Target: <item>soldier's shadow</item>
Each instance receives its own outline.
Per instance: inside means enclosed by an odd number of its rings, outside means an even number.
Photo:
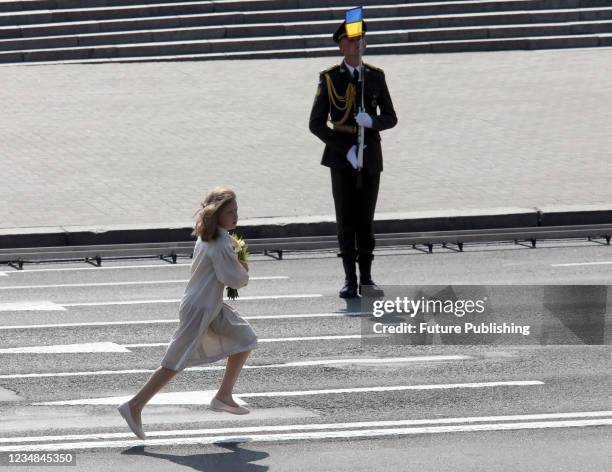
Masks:
[[[362,308],[362,305],[361,298],[357,297],[356,298],[344,299],[345,305],[346,303],[346,308],[338,311],[344,312],[348,314],[361,312]]]
[[[143,456],[155,458],[169,461],[179,465],[190,467],[198,471],[207,472],[233,472],[237,471],[252,472],[262,472],[267,471],[270,467],[251,463],[269,457],[269,453],[250,450],[242,448],[238,443],[221,443],[217,445],[232,452],[207,453],[184,455],[146,451],[144,446],[137,446],[122,452],[122,454]]]

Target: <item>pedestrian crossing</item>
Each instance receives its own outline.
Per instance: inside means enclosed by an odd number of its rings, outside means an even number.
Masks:
[[[305,272],[273,273],[267,266],[258,279],[256,262],[250,285],[233,304],[259,335],[259,346],[247,361],[235,392],[236,401],[250,406],[251,414],[238,418],[206,409],[224,370],[224,362],[187,368],[150,402],[143,412],[147,446],[169,447],[242,442],[274,442],[343,440],[437,434],[565,428],[604,427],[612,425],[612,409],[571,411],[549,404],[547,412],[537,411],[538,402],[562,391],[559,381],[543,368],[535,370],[532,350],[501,347],[492,349],[470,346],[362,346],[359,322],[366,314],[357,303],[348,306],[337,298],[337,288],[322,280],[312,284],[319,293],[295,293]],[[155,298],[155,279],[139,284],[142,274],[133,262],[128,270],[135,280],[123,280],[110,299],[107,290],[117,269],[79,271],[79,285],[69,276],[70,268],[31,270],[38,280],[29,285],[28,273],[20,273],[18,286],[12,274],[0,280],[0,387],[15,394],[16,398],[0,397],[0,452],[101,450],[127,448],[143,444],[128,429],[114,407],[130,398],[156,368],[174,328],[177,298]],[[140,299],[125,299],[121,287],[139,288]],[[165,428],[177,411],[181,408],[180,428]],[[133,305],[150,312],[148,319],[134,319]],[[84,419],[79,422],[59,421],[68,412]],[[171,269],[181,278],[189,267]],[[3,293],[18,298],[3,302]],[[25,411],[31,420],[20,423]],[[492,414],[498,409],[512,414]],[[51,428],[54,417],[60,427]],[[103,321],[95,320],[98,315],[109,318]]]
[[[129,439],[133,435],[124,433],[110,434],[100,434],[9,438],[0,440],[0,452],[36,451],[43,449],[47,451],[71,451],[87,449],[91,450],[115,448],[126,448],[145,444],[151,446],[207,445],[242,442],[248,443],[335,439],[375,438],[397,436],[485,431],[506,431],[603,426],[612,426],[612,410],[602,412],[572,413],[568,416],[578,419],[563,419],[565,415],[549,415],[550,420],[536,420],[542,415],[521,415],[502,417],[451,418],[415,421],[411,420],[384,422],[364,422],[360,423],[283,425],[251,428],[224,428],[186,431],[182,430],[148,432],[146,441]],[[34,440],[37,444],[23,444]]]

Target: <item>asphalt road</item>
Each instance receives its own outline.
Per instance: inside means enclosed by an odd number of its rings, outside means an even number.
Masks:
[[[189,273],[189,260],[181,259],[177,265],[148,260],[104,261],[102,269],[79,263],[29,265],[21,272],[5,266],[0,271],[0,456],[5,466],[10,452],[52,451],[76,454],[77,466],[65,470],[194,470],[209,471],[319,470],[554,471],[606,471],[612,458],[612,350],[609,345],[444,345],[437,343],[419,346],[367,345],[360,338],[362,317],[360,301],[345,302],[336,296],[342,278],[340,262],[331,251],[305,254],[286,254],[282,261],[253,255],[250,284],[233,304],[253,326],[261,341],[250,357],[235,389],[236,397],[250,406],[251,414],[241,417],[209,411],[206,407],[222,376],[223,362],[183,371],[155,397],[142,413],[148,437],[144,444],[133,436],[114,407],[134,394],[158,365],[176,325],[178,302]],[[511,285],[574,284],[612,284],[612,249],[598,242],[549,242],[534,249],[516,245],[469,245],[463,253],[441,248],[432,254],[404,247],[379,251],[374,262],[374,280],[385,285],[507,284]]]

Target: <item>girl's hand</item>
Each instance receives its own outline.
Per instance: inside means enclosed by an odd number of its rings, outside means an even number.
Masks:
[[[239,260],[240,263],[248,273],[249,270],[249,267],[247,262],[245,261],[243,261]]]

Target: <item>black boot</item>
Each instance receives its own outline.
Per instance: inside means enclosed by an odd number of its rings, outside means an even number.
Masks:
[[[339,292],[339,298],[353,298],[357,297],[357,285],[356,264],[355,266],[356,258],[353,256],[342,256],[344,270],[345,272],[345,284]]]
[[[362,287],[366,290],[366,295],[374,297],[384,297],[384,291],[374,283],[371,277],[371,267],[374,256],[371,254],[360,254],[358,258],[360,277],[359,290],[359,294],[363,296]]]

